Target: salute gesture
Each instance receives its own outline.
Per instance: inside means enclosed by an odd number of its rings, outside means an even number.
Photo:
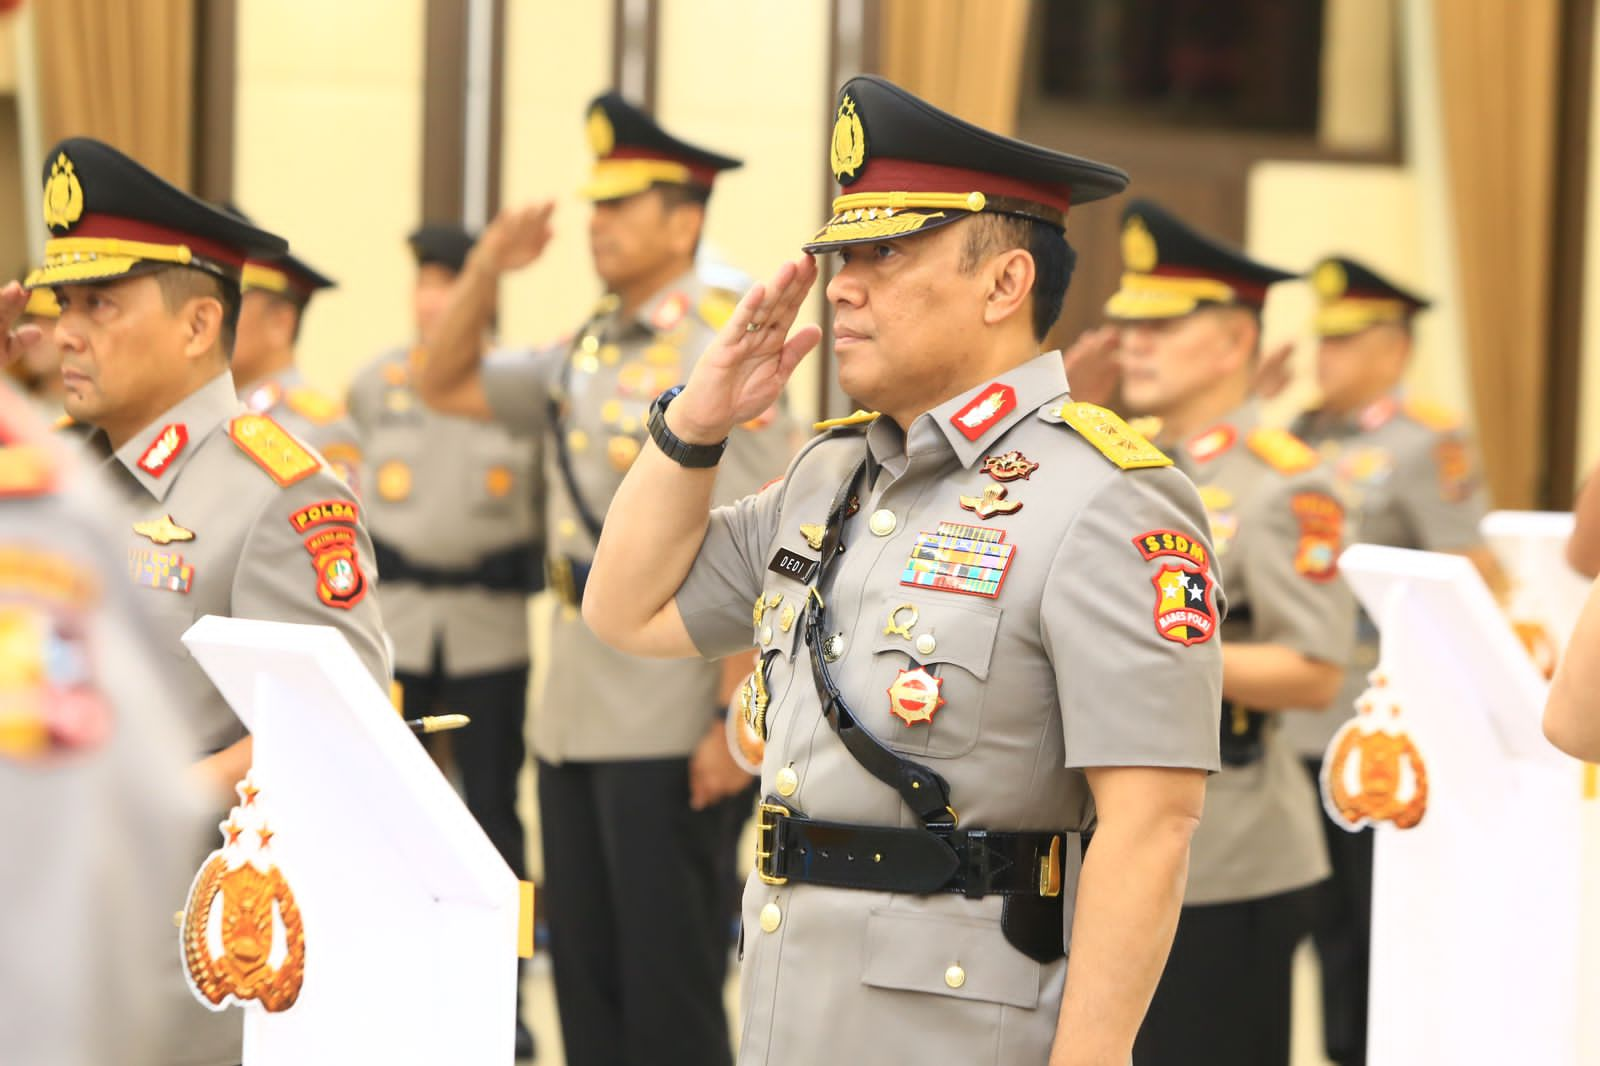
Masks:
[[[0,288],[0,331],[4,331],[4,349],[0,356],[0,366],[8,366],[17,361],[25,351],[42,338],[42,330],[36,325],[16,325],[28,303],[29,293],[19,282],[13,281]]]
[[[539,259],[553,234],[551,220],[555,207],[553,199],[521,206],[503,209],[483,232],[474,251],[474,256],[496,274],[522,269]]]
[[[741,301],[719,335],[696,364],[683,391],[668,408],[666,419],[675,435],[690,443],[709,444],[724,440],[735,426],[758,416],[774,404],[798,364],[818,343],[821,333],[816,325],[805,325],[791,335],[789,331],[819,272],[811,255],[783,264],[769,283],[755,285]]]

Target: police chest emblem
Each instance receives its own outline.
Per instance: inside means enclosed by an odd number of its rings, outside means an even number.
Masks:
[[[831,141],[830,156],[832,172],[841,185],[848,185],[855,181],[865,160],[867,148],[864,128],[853,98],[847,93],[842,96],[837,113]]]
[[[908,726],[931,722],[935,713],[946,702],[940,694],[943,679],[932,675],[924,666],[911,670],[900,670],[894,683],[889,687],[890,711]]]
[[[1347,831],[1356,832],[1377,822],[1388,822],[1400,830],[1416,827],[1426,814],[1428,795],[1428,772],[1420,751],[1405,729],[1401,706],[1382,671],[1374,671],[1370,678],[1370,687],[1357,702],[1358,714],[1343,725],[1330,743],[1320,780],[1325,808],[1331,819]]]

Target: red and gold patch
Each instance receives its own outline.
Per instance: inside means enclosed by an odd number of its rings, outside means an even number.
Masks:
[[[650,319],[650,324],[656,331],[663,332],[670,330],[681,322],[689,309],[689,298],[685,293],[678,291],[668,296],[655,310]]]
[[[1302,492],[1294,495],[1289,502],[1301,531],[1293,563],[1297,572],[1313,581],[1326,582],[1337,577],[1337,561],[1341,550],[1344,518],[1343,506],[1333,496],[1317,492]]]
[[[963,436],[970,441],[976,441],[998,422],[1016,409],[1017,401],[1015,392],[1011,386],[996,382],[984,389],[970,402],[952,415],[950,421]]]
[[[1470,451],[1464,440],[1458,437],[1447,437],[1439,441],[1435,449],[1435,461],[1438,473],[1441,495],[1447,501],[1458,502],[1470,496],[1475,486],[1474,468]]]
[[[1153,614],[1156,631],[1164,639],[1189,646],[1206,642],[1214,635],[1219,621],[1214,599],[1215,583],[1209,573],[1209,554],[1204,544],[1187,534],[1172,530],[1161,529],[1145,532],[1133,538],[1132,543],[1146,561],[1172,558],[1177,564],[1164,563],[1151,579],[1158,595]]]
[[[1032,473],[1038,469],[1040,464],[1032,461],[1019,451],[1014,450],[997,455],[984,457],[981,470],[1000,482],[1009,482],[1029,479]]]
[[[138,467],[151,476],[157,478],[161,477],[187,445],[189,440],[186,425],[178,423],[165,426],[152,441],[137,461]]]
[[[935,713],[946,702],[940,694],[943,679],[933,675],[925,668],[919,667],[913,670],[900,670],[895,682],[888,689],[891,713],[903,720],[908,727],[918,723],[931,722]]]
[[[303,533],[316,526],[331,523],[355,524],[358,520],[358,507],[354,502],[342,500],[326,500],[309,505],[294,512],[289,520],[296,532]]]

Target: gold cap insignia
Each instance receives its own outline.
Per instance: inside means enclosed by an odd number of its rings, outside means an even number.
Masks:
[[[1122,237],[1122,254],[1126,270],[1138,273],[1150,273],[1158,264],[1158,254],[1156,242],[1142,218],[1135,215],[1129,218],[1124,226]]]
[[[859,171],[866,158],[866,144],[864,130],[853,99],[846,93],[840,103],[832,136],[830,153],[832,173],[841,184],[851,184],[859,175]]]
[[[615,145],[615,136],[612,124],[603,107],[595,106],[589,113],[586,130],[590,147],[597,159],[603,159],[610,155]]]
[[[1333,260],[1326,260],[1317,267],[1312,278],[1313,287],[1319,297],[1325,301],[1335,300],[1344,295],[1348,284],[1346,273],[1341,264]]]
[[[71,161],[64,152],[58,154],[45,185],[43,196],[43,217],[48,228],[55,229],[67,229],[82,217],[84,205],[84,193]]]

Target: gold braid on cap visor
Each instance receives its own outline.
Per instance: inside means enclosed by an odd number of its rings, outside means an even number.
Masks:
[[[1004,213],[1021,216],[1065,229],[1065,213],[1035,202],[1010,197],[988,196],[979,190],[966,193],[922,193],[902,191],[845,194],[837,197],[832,202],[833,218],[812,238],[812,242],[827,243],[893,237],[916,231],[932,220],[946,218],[947,211]]]
[[[30,273],[24,283],[27,288],[109,279],[125,275],[141,262],[164,263],[197,268],[225,277],[230,276],[227,267],[196,255],[186,244],[169,245],[112,238],[64,237],[46,241],[43,265]]]
[[[1380,299],[1343,298],[1323,305],[1318,310],[1314,318],[1315,331],[1321,336],[1341,336],[1358,332],[1374,324],[1404,322],[1411,312],[1410,305],[1400,300]]]
[[[255,262],[247,262],[241,275],[241,287],[243,291],[261,290],[280,295],[289,295],[290,285],[287,273]]]
[[[1118,290],[1105,305],[1106,314],[1116,318],[1134,319],[1179,317],[1192,311],[1202,302],[1226,305],[1236,303],[1236,291],[1224,282],[1211,278],[1124,273]]]
[[[625,158],[596,160],[589,179],[579,192],[591,200],[617,199],[643,192],[655,184],[693,184],[691,169],[686,165],[665,160]]]

